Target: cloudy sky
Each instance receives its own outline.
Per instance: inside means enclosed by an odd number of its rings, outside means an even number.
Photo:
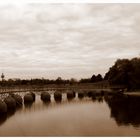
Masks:
[[[24,4],[4,4],[0,5],[0,71],[5,73],[7,78],[42,78],[40,77],[54,79],[60,76],[65,79],[73,77],[78,78],[86,78],[90,77],[94,74],[100,73],[103,75],[108,71],[109,67],[113,65],[117,58],[131,58],[140,56],[140,4],[49,4],[28,3]]]

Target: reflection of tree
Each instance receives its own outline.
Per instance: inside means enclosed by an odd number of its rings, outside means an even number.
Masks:
[[[131,125],[138,127],[136,126],[140,126],[140,110],[139,112],[140,106],[140,96],[129,96],[121,95],[117,96],[117,95],[115,96],[105,97],[105,99],[111,111],[111,117],[115,119],[118,125],[126,125],[133,124]]]
[[[102,103],[103,101],[103,96],[101,95],[92,95],[92,99],[95,103],[95,101],[99,103]]]

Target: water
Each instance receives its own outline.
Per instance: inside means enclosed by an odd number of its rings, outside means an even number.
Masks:
[[[44,104],[40,99],[40,95],[39,91],[36,95],[36,101],[32,105],[27,107],[23,106],[23,108],[16,111],[12,113],[7,117],[0,117],[0,136],[140,136],[140,96],[134,97],[124,97],[124,98],[108,96],[100,96],[94,99],[87,97],[82,98],[84,99],[79,99],[77,93],[75,98],[71,101],[68,101],[65,93],[63,93],[63,98],[61,103],[55,103],[52,92],[51,92],[51,104]],[[23,97],[23,92],[22,95]]]

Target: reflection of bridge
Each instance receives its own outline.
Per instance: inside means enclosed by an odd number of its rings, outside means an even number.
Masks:
[[[86,83],[88,84],[83,84],[67,85],[54,85],[38,86],[21,86],[5,87],[0,87],[0,93],[4,93],[19,92],[37,91],[47,91],[51,90],[49,91],[54,90],[73,90],[77,91],[82,90],[96,90],[94,89],[101,90],[117,90],[126,88],[123,86],[111,86],[108,84],[100,84]]]

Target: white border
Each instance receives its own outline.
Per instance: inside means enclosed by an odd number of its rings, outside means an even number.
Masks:
[[[131,3],[129,4],[138,3],[136,4],[140,3],[140,0],[0,0],[0,5],[3,4],[19,4],[23,5],[21,4],[32,3],[45,3],[43,4],[48,3],[73,3],[77,4],[84,3],[82,4],[91,3],[115,3],[113,4],[118,3]],[[115,137],[47,137],[47,140],[55,140],[55,139],[59,140],[63,140],[67,139],[67,140],[71,139],[75,140],[79,139],[77,140],[85,140],[90,139],[99,140],[97,139],[102,140],[100,139],[109,140],[113,140],[111,139],[118,140],[122,139],[127,140],[125,139],[129,140],[133,140],[131,139],[136,140],[140,138],[138,137],[117,137],[113,136]],[[20,139],[27,140],[32,140],[30,139],[35,140],[42,139],[46,140],[46,137],[20,137]],[[19,137],[1,137],[2,140],[17,140],[15,139],[19,140]]]
[[[12,4],[17,3],[15,4],[19,3],[18,4],[35,3],[140,3],[140,0],[0,0],[0,4]]]

